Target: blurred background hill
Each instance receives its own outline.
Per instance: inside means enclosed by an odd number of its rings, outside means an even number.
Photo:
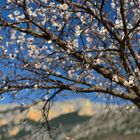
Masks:
[[[140,136],[140,112],[134,106],[120,107],[120,108],[115,105],[109,105],[97,103],[93,103],[86,99],[77,99],[75,100],[69,100],[62,102],[55,102],[52,107],[49,114],[49,121],[51,128],[52,140],[111,140],[139,140]],[[42,119],[41,108],[44,103],[39,103],[38,105],[32,106],[24,111],[24,106],[21,106],[13,104],[9,104],[5,105],[5,104],[0,105],[0,140],[49,140],[46,123]]]

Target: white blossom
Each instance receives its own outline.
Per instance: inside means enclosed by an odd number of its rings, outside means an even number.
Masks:
[[[125,87],[129,86],[129,83],[126,79],[123,84],[125,85],[123,86],[127,86]]]
[[[0,100],[4,100],[4,96],[0,96]]]
[[[36,89],[38,89],[38,84],[35,84],[34,87]]]
[[[14,10],[14,15],[17,16],[21,13],[20,12],[16,10],[15,12]]]
[[[112,81],[119,82],[118,76],[114,74],[112,77]]]
[[[1,40],[5,39],[1,36],[0,35],[0,40]]]
[[[11,3],[13,1],[11,0],[7,0],[7,3]]]
[[[106,35],[107,31],[105,28],[106,27],[103,27],[101,28],[99,33],[102,35]]]
[[[129,78],[128,84],[130,85],[128,86],[133,86],[135,81],[135,78],[132,74]]]
[[[36,70],[37,69],[41,68],[41,64],[40,63],[36,63],[35,66]]]
[[[91,43],[93,39],[91,37],[87,37],[86,40],[88,43]]]
[[[48,40],[48,44],[51,44],[52,42],[52,40]]]
[[[12,20],[14,20],[14,16],[11,14],[9,14],[8,17],[9,18]]]
[[[63,10],[67,10],[68,9],[68,5],[64,3],[65,4],[60,4],[59,8]]]
[[[112,9],[116,8],[115,7],[115,2],[112,2],[111,5]]]
[[[15,59],[16,58],[16,54],[14,54],[10,53],[9,57],[11,58],[9,59]]]
[[[115,22],[115,28],[117,29],[122,27],[123,25],[122,20],[118,20],[118,18]]]
[[[71,78],[73,77],[74,71],[75,70],[69,70],[68,73],[68,77]]]
[[[45,95],[44,99],[47,100],[48,100],[48,95]]]
[[[2,88],[6,91],[8,90],[8,86],[4,86],[6,87]]]

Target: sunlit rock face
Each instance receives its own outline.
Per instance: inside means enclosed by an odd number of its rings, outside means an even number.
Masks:
[[[69,113],[74,112],[78,112],[79,115],[84,116],[90,116],[94,114],[97,114],[95,113],[99,111],[97,110],[102,108],[104,107],[98,104],[95,104],[89,101],[90,100],[82,99],[78,99],[76,100],[69,100],[62,102],[57,102],[53,103],[53,104],[49,113],[49,118],[50,120],[59,116],[60,115]],[[3,119],[3,115],[5,114],[1,113],[0,116],[0,123],[1,125],[5,125],[5,124],[10,122],[8,121],[13,121],[13,118],[15,123],[19,123],[22,119],[26,118],[30,119],[34,121],[39,121],[42,117],[42,112],[43,102],[40,103],[34,106],[32,106],[27,109],[23,111],[22,112],[22,107],[19,105],[12,104],[8,105],[0,105],[0,112],[4,112],[6,113],[6,117],[5,115]],[[12,114],[13,111],[15,113],[12,115],[16,115],[12,118],[8,116]]]
[[[93,103],[87,99],[77,99],[73,100],[69,100],[62,102],[54,102],[49,112],[49,120],[53,119],[63,114],[65,114],[73,112],[78,112],[78,115],[83,116],[91,116],[95,114],[103,111],[105,106],[104,104],[100,105],[102,104]],[[0,116],[0,124],[5,124],[6,122],[13,121],[14,118],[14,123],[21,123],[19,122],[25,118],[32,120],[37,122],[37,121],[41,120],[42,116],[42,108],[44,103],[42,102],[41,102],[36,105],[32,106],[28,108],[23,111],[19,105],[13,105],[15,104],[9,105],[2,105],[0,106],[0,110],[1,112],[6,111],[7,113],[8,114],[10,114],[10,111],[14,110],[15,114],[15,115],[13,119],[11,118],[9,119],[8,115],[5,115],[8,117],[6,117],[4,119],[6,120],[3,120],[3,115],[1,113],[2,117],[2,119]],[[114,108],[115,108],[115,105],[110,106]],[[9,112],[8,111],[9,109]]]
[[[19,132],[20,131],[20,127],[14,127],[10,130],[9,128],[8,135],[12,137],[12,136],[16,136]]]
[[[49,118],[52,119],[59,116],[60,115],[69,113],[74,112],[78,112],[78,115],[85,116],[91,116],[96,113],[96,109],[95,111],[94,106],[98,106],[92,103],[88,100],[84,99],[78,99],[76,100],[69,100],[61,103],[59,102],[55,103],[50,112]]]

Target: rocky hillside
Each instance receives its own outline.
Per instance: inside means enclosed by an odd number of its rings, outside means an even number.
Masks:
[[[64,134],[59,135],[58,140],[65,140],[65,136],[67,136],[71,139],[76,140],[140,140],[140,112],[128,112],[130,113],[123,111],[125,112],[116,111],[118,112],[112,111],[109,112],[109,113],[97,115],[93,116],[90,120],[82,124],[79,124],[73,127],[75,129],[71,129],[69,132],[65,132]]]
[[[123,108],[117,108],[114,104],[109,107],[103,104],[97,104],[92,103],[88,100],[82,99],[78,99],[76,100],[71,100],[63,102],[55,102],[49,114],[49,121],[51,128],[51,132],[52,140],[103,140],[123,140],[121,139],[127,140],[135,138],[135,140],[139,140],[140,132],[140,114],[138,110],[133,107],[126,108],[122,107]],[[42,118],[41,109],[44,103],[39,103],[38,105],[32,106],[28,109],[24,110],[24,107],[17,105],[0,105],[0,140],[49,140],[47,128],[47,124],[43,122]]]

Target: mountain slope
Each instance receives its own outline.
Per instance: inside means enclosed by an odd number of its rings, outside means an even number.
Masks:
[[[93,104],[89,101],[82,99],[77,100],[73,100],[65,102],[56,102],[52,108],[51,111],[50,121],[49,122],[51,129],[52,140],[123,140],[139,140],[140,134],[140,113],[137,109],[133,108],[133,107],[129,109],[125,107],[117,108],[112,105],[110,110],[106,111],[105,105],[101,104]],[[23,111],[24,108],[18,105],[0,105],[0,140],[50,140],[49,136],[48,131],[47,123],[42,121],[41,118],[40,107],[43,105],[41,104],[38,105],[30,108],[30,109]]]

